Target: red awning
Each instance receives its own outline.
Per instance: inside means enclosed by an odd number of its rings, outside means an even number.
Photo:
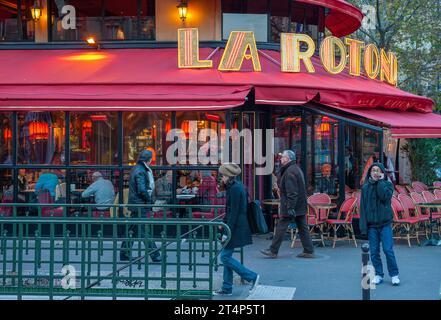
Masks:
[[[326,27],[331,31],[334,36],[338,37],[342,37],[350,34],[356,31],[360,27],[362,22],[363,16],[362,12],[355,6],[343,0],[297,0],[300,2],[322,6],[331,9],[329,14],[326,16],[325,23]]]
[[[89,50],[0,50],[0,110],[7,110],[40,107],[78,107],[85,106],[87,110],[111,107],[115,110],[173,110],[177,107],[190,110],[199,109],[229,108],[243,104],[250,88],[255,88],[255,104],[291,105],[302,104],[312,100],[318,103],[344,108],[379,107],[404,111],[410,109],[422,112],[432,112],[433,100],[405,92],[386,83],[364,77],[356,77],[349,75],[346,71],[337,75],[332,75],[325,71],[318,57],[312,58],[316,73],[308,73],[302,68],[302,73],[283,73],[280,69],[280,52],[266,50],[260,51],[261,72],[253,72],[251,61],[245,60],[241,72],[223,72],[216,70],[222,55],[222,50],[218,50],[212,58],[214,67],[210,69],[179,69],[177,65],[177,48],[166,49],[129,49]],[[201,48],[200,56],[203,60],[214,51],[210,48]]]
[[[182,111],[197,110],[212,110],[233,108],[244,104],[246,97],[251,90],[251,86],[227,86],[163,85],[132,85],[128,84],[84,85],[55,85],[51,86],[37,85],[0,85],[0,110],[45,110],[61,110],[72,111],[76,110],[85,111],[101,109],[124,111],[153,111],[176,110]]]
[[[441,138],[441,115],[433,113],[422,113],[409,111],[407,112],[399,112],[377,109],[359,109],[337,108],[338,110],[350,113],[351,114],[379,122],[390,128],[391,133],[393,138]]]

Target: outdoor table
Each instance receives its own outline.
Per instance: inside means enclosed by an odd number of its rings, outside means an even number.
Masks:
[[[432,210],[429,210],[430,214],[429,221],[430,219],[430,239],[427,240],[422,243],[421,246],[441,246],[441,240],[437,239],[434,238],[432,225],[433,221],[432,214]],[[435,209],[441,208],[441,199],[438,199],[431,202],[425,203],[417,203],[416,206],[422,208],[430,208],[428,209],[437,208]]]
[[[187,202],[191,203],[191,201],[195,199],[197,195],[193,194],[177,194],[176,197],[180,204],[189,204],[185,202]],[[186,214],[186,209],[180,208],[178,210],[178,217],[181,218],[185,216]]]

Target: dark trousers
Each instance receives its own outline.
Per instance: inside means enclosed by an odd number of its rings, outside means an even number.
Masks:
[[[306,218],[306,214],[302,216],[299,216],[294,218],[288,217],[281,217],[277,224],[275,233],[270,248],[270,252],[277,254],[288,229],[288,225],[294,220],[297,226],[299,232],[299,236],[305,253],[313,253],[314,251],[313,244],[310,236]]]
[[[132,232],[132,236],[138,239],[143,239],[150,236],[145,234],[144,227],[143,225],[139,226],[134,224],[129,226],[126,234],[125,230],[121,231],[122,237],[127,238]],[[126,240],[122,242],[120,254],[128,257],[132,257],[130,253],[133,246],[134,240]],[[157,246],[155,242],[151,240],[145,240],[146,247],[151,250],[157,249]],[[151,259],[159,258],[160,254],[158,249],[150,254]],[[135,212],[132,212],[132,216],[134,216]]]

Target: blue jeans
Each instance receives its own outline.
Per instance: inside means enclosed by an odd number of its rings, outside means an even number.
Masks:
[[[371,227],[368,228],[368,234],[371,260],[374,267],[376,275],[383,277],[384,276],[383,267],[380,255],[380,242],[382,245],[384,254],[385,254],[389,274],[391,277],[396,276],[399,274],[398,268],[396,260],[393,249],[393,239],[392,228],[390,224],[379,228]]]
[[[249,282],[255,281],[258,275],[254,272],[248,269],[244,266],[238,261],[232,257],[234,249],[222,249],[220,254],[220,258],[224,268],[223,275],[223,282],[222,289],[228,292],[232,292],[233,280],[233,270],[242,277],[241,278]]]

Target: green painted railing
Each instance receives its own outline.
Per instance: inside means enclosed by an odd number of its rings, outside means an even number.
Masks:
[[[210,299],[212,296],[214,272],[218,270],[218,255],[223,246],[219,240],[221,227],[230,239],[230,230],[222,221],[222,216],[217,213],[224,211],[224,206],[190,205],[161,205],[155,209],[157,217],[152,214],[147,215],[156,205],[108,205],[112,212],[120,213],[122,217],[117,214],[107,218],[108,212],[96,210],[93,204],[3,204],[1,210],[6,216],[0,216],[0,295],[13,299],[42,299],[135,298]],[[120,261],[121,246],[125,240],[134,244],[124,251],[133,258],[129,261]],[[194,211],[214,211],[214,218],[207,213],[207,218],[191,218]],[[122,214],[127,207],[138,210],[136,216],[127,217]],[[163,259],[158,263],[152,262],[149,255],[157,251]],[[150,242],[155,242],[157,249],[149,247]],[[241,261],[244,253],[240,249]]]

